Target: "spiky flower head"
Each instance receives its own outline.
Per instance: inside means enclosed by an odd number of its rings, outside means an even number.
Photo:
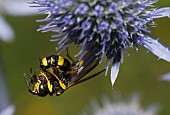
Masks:
[[[152,37],[147,29],[149,27],[155,26],[153,19],[158,18],[169,16],[170,12],[170,8],[158,8],[153,7],[153,3],[157,2],[157,0],[58,0],[54,1],[46,0],[33,0],[32,4],[36,7],[40,7],[39,12],[45,14],[49,15],[44,19],[38,20],[38,22],[47,22],[47,25],[41,25],[38,31],[47,32],[51,31],[53,32],[57,32],[57,34],[52,36],[52,41],[58,41],[57,49],[63,50],[67,47],[72,43],[82,46],[76,56],[81,55],[80,60],[82,59],[85,52],[89,52],[96,48],[94,55],[102,61],[104,56],[107,56],[106,74],[110,64],[112,61],[111,74],[111,80],[113,85],[115,81],[119,70],[120,63],[123,61],[123,54],[124,50],[129,55],[127,48],[132,47],[138,51],[138,45],[142,45],[158,57],[170,62],[170,53],[169,49]]]
[[[126,99],[116,100],[116,102],[112,102],[112,100],[111,100],[107,97],[106,96],[102,98],[102,100],[101,104],[97,103],[98,102],[93,101],[90,107],[89,106],[87,111],[83,111],[81,115],[157,115],[158,109],[159,111],[158,105],[150,105],[149,107],[145,108],[144,108],[141,106],[139,97],[136,95],[133,96],[129,98],[131,99],[124,100]],[[121,98],[119,97],[118,97],[119,99]]]

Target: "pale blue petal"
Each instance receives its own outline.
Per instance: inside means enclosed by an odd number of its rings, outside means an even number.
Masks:
[[[160,80],[165,81],[170,81],[170,72],[165,74],[160,76]]]
[[[111,69],[111,80],[112,86],[113,86],[118,75],[120,65],[120,61],[119,61],[116,59],[115,58],[112,66]]]
[[[9,24],[0,16],[0,39],[1,39],[6,42],[10,42],[14,40],[14,36],[15,36],[13,31]]]
[[[2,111],[1,110],[0,115],[14,115],[15,110],[15,106],[13,105],[11,105],[9,106]]]
[[[159,41],[152,38],[148,36],[147,39],[146,38],[143,42],[145,43],[143,44],[145,48],[146,48],[155,55],[159,58],[164,60],[170,62],[170,52],[169,48],[159,42]]]
[[[165,17],[169,17],[170,15],[170,7],[166,7],[164,8],[157,9],[154,13],[156,15],[152,17],[154,18],[158,18]]]
[[[18,16],[22,16],[33,15],[38,14],[37,8],[30,8],[28,3],[27,2],[27,1],[12,0],[7,0],[9,1],[5,1],[4,4],[4,9],[6,13],[11,15]]]

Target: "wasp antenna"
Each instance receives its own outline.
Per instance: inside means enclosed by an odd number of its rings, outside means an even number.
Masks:
[[[74,63],[75,63],[74,59],[70,56],[68,49],[68,47],[66,47],[66,52],[67,52],[66,56]]]
[[[30,71],[32,75],[32,67],[30,67]]]
[[[24,79],[28,88],[30,89],[30,85],[28,79],[27,81],[26,73],[24,73]]]
[[[67,55],[68,53],[68,47],[66,47]]]

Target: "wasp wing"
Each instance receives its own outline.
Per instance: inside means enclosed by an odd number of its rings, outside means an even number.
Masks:
[[[77,82],[79,82],[83,77],[84,79],[84,76],[90,72],[99,64],[99,60],[93,53],[93,56],[91,52],[87,52],[85,56],[84,57],[83,59],[82,57],[83,62],[84,62],[82,66],[78,69],[78,73],[74,75],[70,76],[72,77],[71,81],[69,85],[69,87],[73,85],[73,84],[77,84]]]

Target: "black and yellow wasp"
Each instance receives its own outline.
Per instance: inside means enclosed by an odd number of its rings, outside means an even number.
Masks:
[[[42,97],[47,95],[48,94],[52,96],[57,96],[61,95],[64,91],[73,86],[88,80],[98,75],[104,71],[106,70],[104,69],[90,76],[86,77],[84,76],[93,70],[99,63],[99,59],[94,55],[93,54],[92,56],[93,52],[87,52],[81,60],[76,62],[71,58],[69,54],[66,55],[70,58],[69,59],[73,61],[72,65],[69,60],[59,55],[52,55],[48,57],[42,58],[42,60],[40,60],[40,73],[31,75],[31,76],[28,81],[25,74],[24,73],[24,77],[26,84],[28,87],[29,92],[35,95],[41,96]]]

